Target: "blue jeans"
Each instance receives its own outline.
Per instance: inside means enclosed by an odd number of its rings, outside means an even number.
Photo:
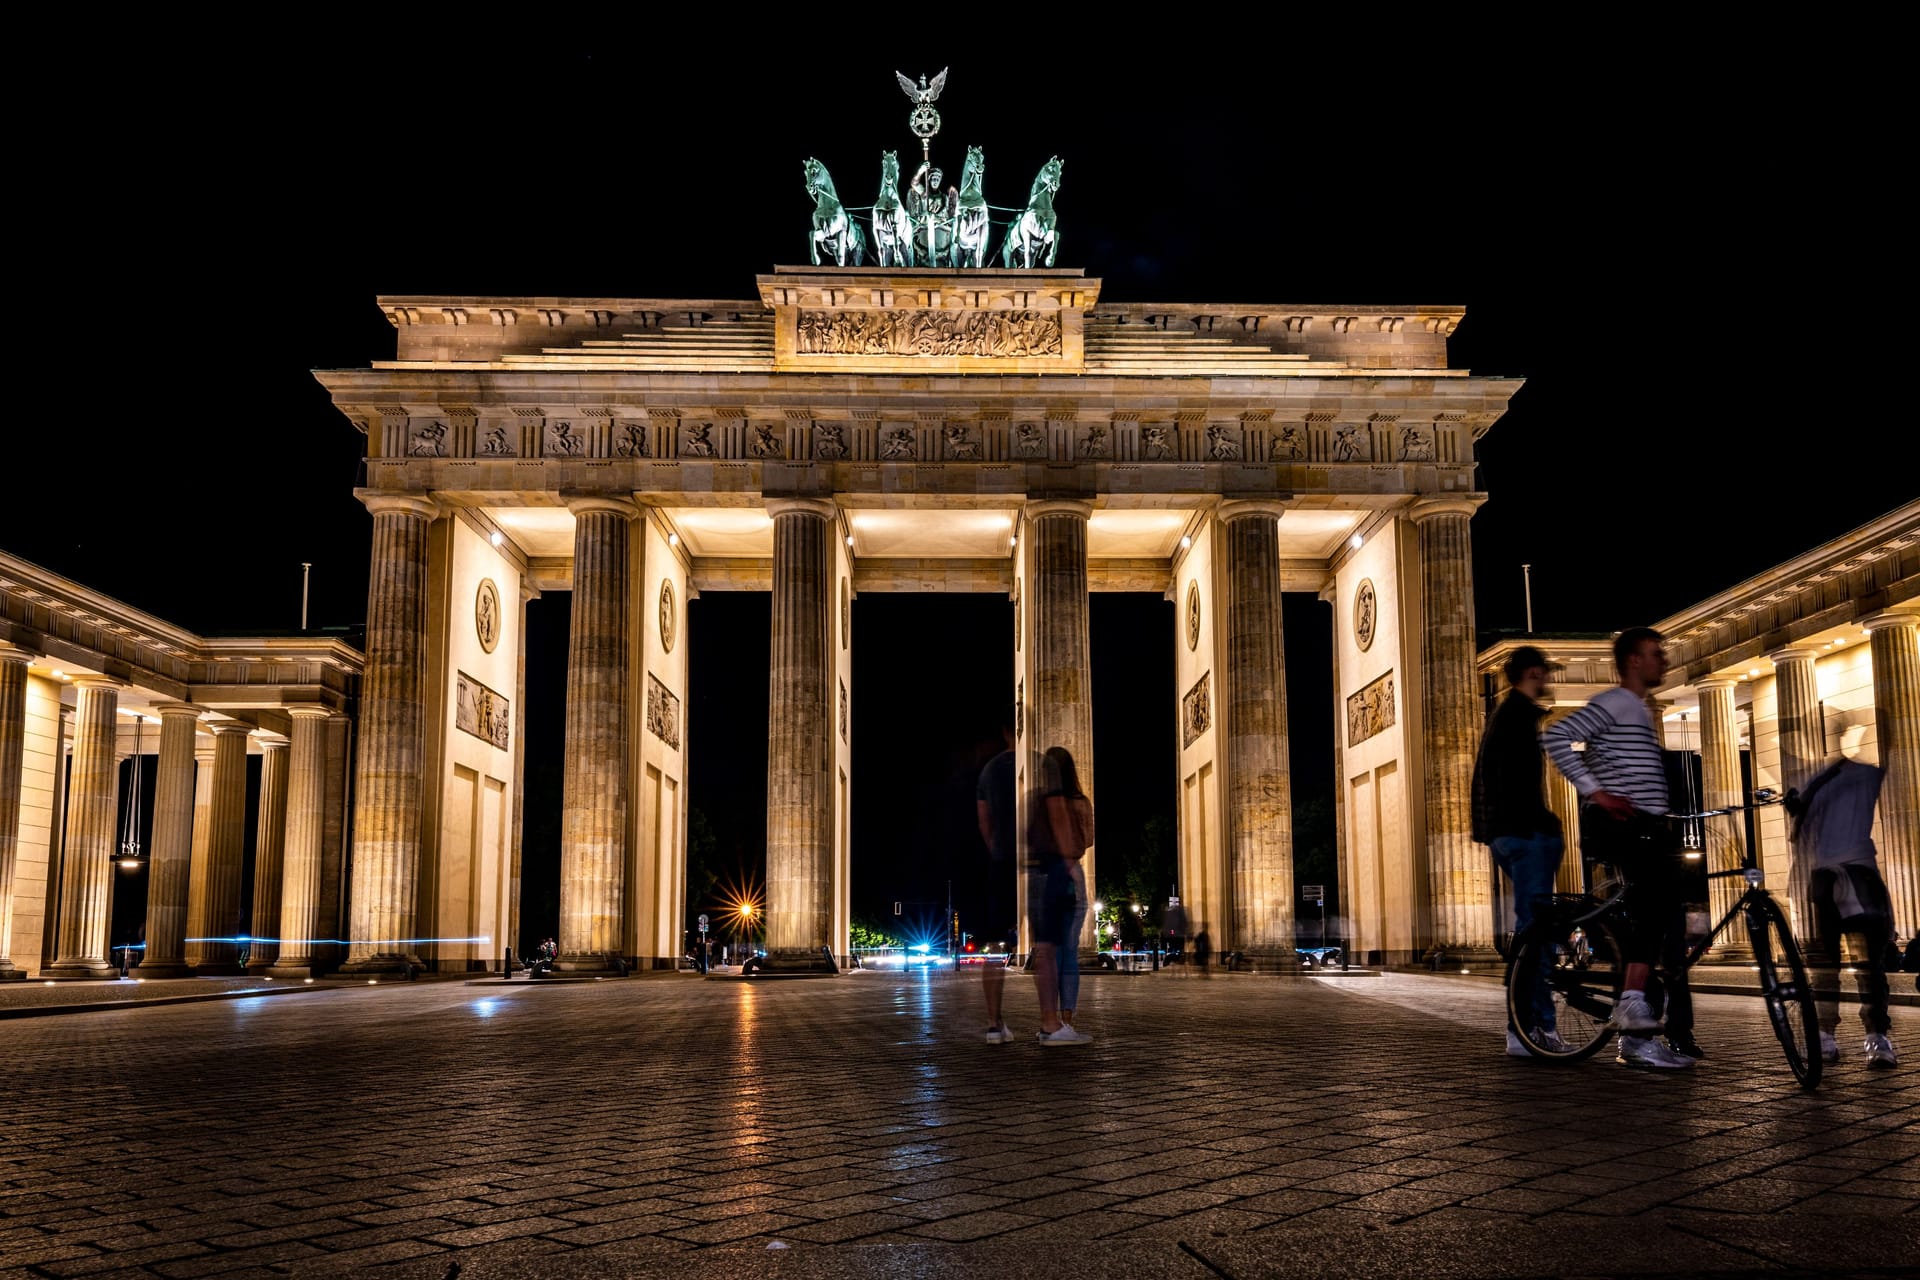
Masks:
[[[1084,898],[1076,895],[1067,940],[1058,953],[1060,1008],[1064,1010],[1076,1010],[1081,974],[1078,958],[1078,946],[1081,932],[1088,910],[1088,904]]]
[[[1491,845],[1494,858],[1512,882],[1514,895],[1514,917],[1516,937],[1532,923],[1536,899],[1552,895],[1564,852],[1564,842],[1561,836],[1538,832],[1526,837],[1503,836],[1494,838]],[[1531,1005],[1534,1011],[1534,1026],[1548,1030],[1556,1029],[1556,1016],[1547,987],[1547,976],[1551,967],[1551,953],[1543,948],[1539,953],[1539,969],[1533,980]]]

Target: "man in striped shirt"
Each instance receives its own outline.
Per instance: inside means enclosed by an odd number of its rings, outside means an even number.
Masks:
[[[1541,741],[1548,756],[1579,793],[1582,801],[1581,830],[1584,856],[1618,866],[1631,885],[1623,903],[1630,927],[1622,944],[1626,963],[1623,990],[1611,1023],[1620,1033],[1620,1062],[1665,1070],[1691,1067],[1701,1054],[1692,1038],[1692,1012],[1683,956],[1685,906],[1680,874],[1678,830],[1671,818],[1664,755],[1645,699],[1663,681],[1668,664],[1660,633],[1640,626],[1622,632],[1613,647],[1620,683],[1542,732]],[[1654,964],[1664,968],[1667,1043],[1654,1039],[1663,1024],[1647,993]]]

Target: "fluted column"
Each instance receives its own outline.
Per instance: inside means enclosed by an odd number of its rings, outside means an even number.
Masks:
[[[95,979],[115,976],[116,971],[107,958],[111,879],[117,832],[118,783],[117,738],[117,683],[103,678],[76,678],[75,742],[67,794],[67,835],[61,870],[61,896],[56,927],[55,961],[41,976],[52,979]]]
[[[1087,533],[1091,507],[1081,502],[1043,501],[1028,504],[1032,624],[1032,686],[1027,695],[1028,744],[1035,761],[1029,765],[1029,778],[1040,778],[1038,759],[1049,747],[1064,746],[1074,759],[1081,786],[1097,805],[1093,752]],[[1094,914],[1089,909],[1078,946],[1083,953],[1097,948]],[[1089,849],[1082,862],[1089,894],[1097,886],[1095,850]]]
[[[573,589],[567,678],[561,866],[559,956],[555,968],[575,972],[615,972],[625,936],[624,899],[629,801],[628,628],[631,524],[639,509],[629,501],[593,497],[569,502],[575,521]]]
[[[1879,763],[1886,772],[1879,801],[1881,864],[1892,902],[1895,927],[1908,938],[1920,930],[1920,613],[1889,613],[1865,620],[1869,630]]]
[[[1493,955],[1491,866],[1485,851],[1471,841],[1470,786],[1480,721],[1475,686],[1475,647],[1470,522],[1478,497],[1423,497],[1408,511],[1420,534],[1424,603],[1424,667],[1421,684],[1424,729],[1427,842],[1435,948],[1450,955]]]
[[[277,926],[278,948],[269,976],[303,978],[314,976],[315,940],[318,931],[325,802],[325,734],[330,715],[326,707],[288,707],[293,722],[287,766],[281,887]]]
[[[775,524],[770,659],[766,950],[773,965],[810,968],[822,965],[821,949],[831,944],[833,855],[831,753],[833,710],[830,694],[834,507],[829,501],[778,498],[766,504]]]
[[[200,708],[188,704],[164,703],[155,705],[161,724],[150,853],[146,945],[135,976],[145,979],[186,977],[190,972],[185,955],[190,868],[194,842],[195,798],[195,754]]]
[[[1543,766],[1543,791],[1547,807],[1561,822],[1565,847],[1559,873],[1555,883],[1555,893],[1577,894],[1585,891],[1583,859],[1579,841],[1579,796],[1574,784],[1549,763]],[[1541,723],[1543,729],[1570,713],[1574,708],[1553,708]]]
[[[1333,638],[1330,648],[1330,676],[1335,730],[1332,736],[1333,758],[1333,816],[1335,835],[1335,869],[1338,909],[1345,926],[1336,924],[1344,954],[1352,958],[1360,920],[1356,909],[1357,876],[1349,861],[1346,803],[1349,783],[1345,773],[1344,756],[1346,729],[1344,703],[1340,675],[1340,619],[1337,576],[1330,573],[1317,598],[1328,605]]]
[[[1223,526],[1224,566],[1221,614],[1225,652],[1224,746],[1226,751],[1232,896],[1230,948],[1238,952],[1260,954],[1267,965],[1295,965],[1292,813],[1278,534],[1283,509],[1274,504],[1232,501],[1215,513]]]
[[[235,939],[240,925],[245,832],[247,742],[251,726],[236,720],[209,724],[214,740],[207,820],[207,838],[203,845],[196,840],[195,852],[202,855],[191,868],[188,890],[187,958],[196,976],[224,976],[242,973]]]
[[[9,956],[13,927],[13,896],[24,761],[26,694],[30,654],[5,642],[0,642],[0,980],[21,980],[26,974]]]
[[[252,908],[248,928],[251,938],[246,968],[249,973],[264,974],[277,962],[282,892],[282,874],[288,777],[288,739],[273,735],[262,735],[261,782],[257,806]]]
[[[1816,672],[1817,649],[1786,648],[1769,655],[1774,662],[1781,789],[1803,789],[1824,765],[1825,735]],[[1810,886],[1810,863],[1795,850],[1790,851],[1787,895],[1794,932],[1805,942],[1814,934]]]
[[[424,752],[427,534],[437,508],[426,498],[399,495],[366,495],[363,500],[373,516],[373,538],[358,748],[355,767],[349,950],[343,971],[362,974],[405,972],[410,966],[420,852]]]
[[[1716,678],[1697,681],[1700,715],[1703,809],[1710,810],[1745,803],[1739,764],[1738,726],[1734,680]],[[1740,868],[1744,858],[1743,829],[1739,813],[1704,819],[1704,852],[1708,872]],[[1718,922],[1745,889],[1737,876],[1709,880],[1710,924]],[[1729,929],[1714,948],[1715,956],[1728,957],[1745,954],[1744,930]]]

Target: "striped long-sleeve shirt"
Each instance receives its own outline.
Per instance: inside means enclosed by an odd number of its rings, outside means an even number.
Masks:
[[[1625,797],[1641,812],[1662,816],[1671,811],[1663,756],[1646,704],[1626,689],[1617,686],[1596,696],[1585,706],[1549,726],[1541,735],[1542,746],[1560,772],[1574,785],[1583,801],[1602,790]],[[1575,752],[1574,743],[1585,743],[1584,752]]]

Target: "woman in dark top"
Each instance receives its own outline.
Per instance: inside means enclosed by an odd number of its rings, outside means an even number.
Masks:
[[[1033,966],[1041,1011],[1040,1043],[1050,1045],[1087,1043],[1092,1037],[1075,1029],[1060,1017],[1064,984],[1069,1001],[1078,997],[1078,940],[1075,923],[1084,917],[1087,898],[1082,859],[1093,837],[1093,808],[1080,785],[1072,756],[1063,746],[1048,748],[1038,770],[1039,784],[1029,805],[1028,844],[1028,905],[1034,944]]]

